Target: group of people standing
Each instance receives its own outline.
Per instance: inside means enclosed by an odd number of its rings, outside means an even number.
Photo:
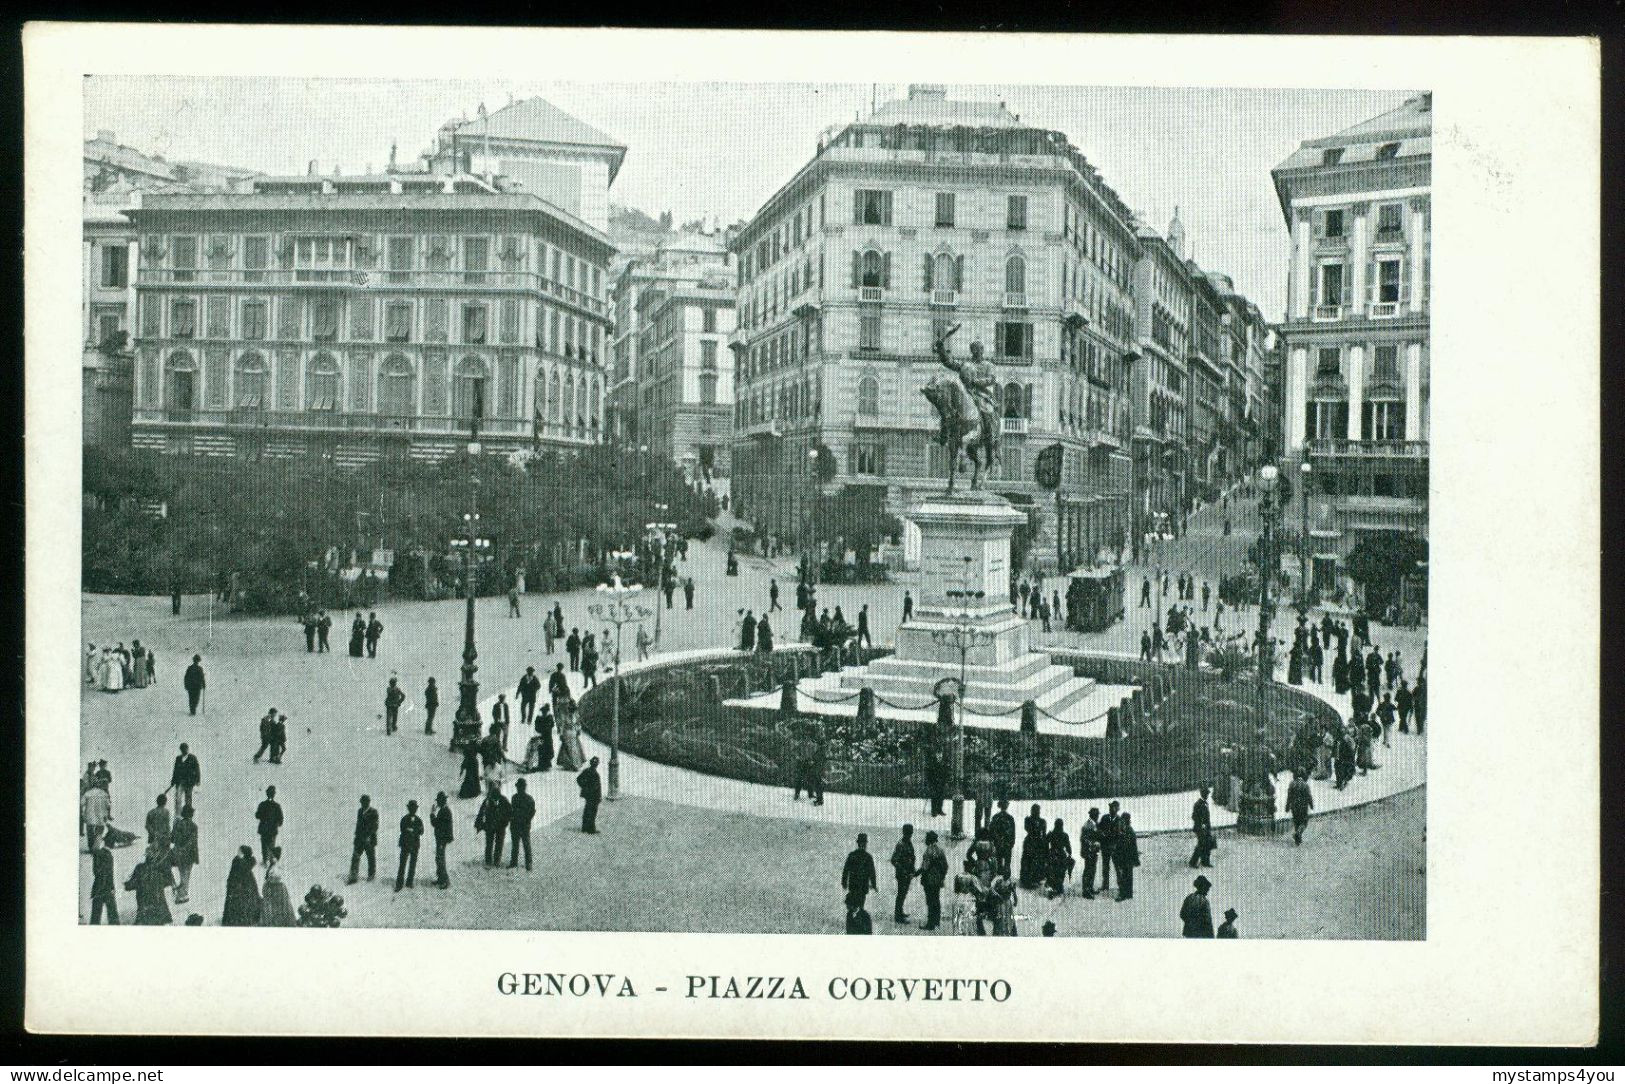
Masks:
[[[94,643],[88,643],[83,662],[83,674],[86,684],[105,692],[119,692],[129,688],[145,688],[156,680],[156,665],[154,652],[134,639],[128,649],[122,642],[98,649]]]

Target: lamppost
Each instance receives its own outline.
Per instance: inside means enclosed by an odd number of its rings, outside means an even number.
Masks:
[[[1311,464],[1306,458],[1300,467],[1300,483],[1302,518],[1299,546],[1300,580],[1303,606],[1307,608],[1310,594],[1310,584],[1308,570],[1308,504],[1309,482],[1313,469]]]
[[[597,590],[605,596],[604,601],[589,603],[589,611],[595,619],[607,622],[615,627],[614,654],[614,675],[612,689],[612,721],[608,767],[608,800],[615,800],[619,794],[619,733],[621,689],[622,630],[626,624],[642,622],[650,616],[648,607],[632,601],[632,596],[643,590],[639,584],[623,584],[618,573],[612,575],[611,583],[598,585]],[[610,554],[612,561],[632,556],[624,551]]]
[[[807,472],[799,489],[802,511],[801,537],[802,563],[806,571],[806,579],[809,587],[817,581],[817,548],[813,536],[816,519],[816,496],[820,479],[818,467],[819,450],[815,447],[807,451]]]
[[[965,556],[964,589],[946,591],[947,596],[960,604],[962,609],[953,623],[944,628],[931,629],[931,636],[934,642],[957,651],[960,658],[960,671],[958,685],[958,707],[953,746],[953,793],[949,838],[957,841],[965,838],[964,822],[965,784],[964,778],[965,704],[968,695],[967,674],[967,661],[970,648],[988,641],[990,634],[974,625],[970,611],[972,605],[985,598],[985,590],[969,590],[971,556]]]
[[[1261,490],[1259,510],[1262,530],[1258,541],[1258,559],[1260,578],[1260,609],[1256,648],[1258,682],[1261,688],[1273,677],[1273,662],[1269,634],[1272,616],[1269,592],[1272,553],[1282,512],[1277,497],[1278,469],[1270,463],[1260,469]]]
[[[667,564],[667,549],[670,533],[676,530],[676,524],[667,522],[652,522],[645,525],[646,531],[659,542],[659,558],[656,579],[656,588],[657,594],[663,593],[666,586]],[[655,608],[655,625],[654,640],[658,644],[661,634],[661,608],[657,597]],[[657,503],[652,506],[657,513],[664,513],[670,509],[666,503]]]
[[[451,545],[464,550],[465,566],[466,607],[463,656],[459,686],[459,702],[453,721],[452,749],[456,751],[468,741],[479,741],[481,722],[477,699],[480,686],[475,677],[477,654],[475,638],[476,561],[478,550],[489,548],[489,540],[476,537],[480,517],[478,509],[478,475],[470,473],[470,509],[464,515],[466,538],[452,540]],[[468,451],[471,459],[481,454],[478,436],[478,413],[477,409],[472,424]]]

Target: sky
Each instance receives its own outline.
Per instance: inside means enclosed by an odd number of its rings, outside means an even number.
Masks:
[[[819,132],[868,113],[871,104],[906,95],[905,84],[587,83],[90,76],[85,80],[85,137],[107,128],[125,145],[167,157],[252,168],[269,173],[304,173],[313,159],[321,172],[383,169],[395,142],[403,164],[429,148],[442,122],[539,95],[629,146],[624,166],[609,192],[610,201],[657,215],[669,209],[677,222],[713,217],[724,224],[747,218],[814,155]],[[1132,209],[1163,231],[1176,207],[1187,232],[1187,252],[1205,269],[1225,272],[1271,321],[1281,318],[1290,242],[1268,172],[1307,139],[1328,135],[1401,104],[1414,91],[1227,89],[949,85],[949,98],[1005,102],[1024,124],[1063,131]]]

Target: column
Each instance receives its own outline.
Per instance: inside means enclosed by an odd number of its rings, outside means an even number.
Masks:
[[[92,241],[86,239],[82,244],[82,296],[81,310],[82,342],[92,342],[94,334],[94,321],[92,317],[90,301],[97,278],[95,264],[96,247]]]
[[[1294,211],[1297,216],[1293,226],[1293,245],[1289,317],[1293,319],[1306,319],[1308,315],[1310,288],[1309,278],[1310,228],[1309,213],[1304,211]]]
[[[1348,349],[1348,375],[1347,380],[1349,399],[1349,409],[1347,437],[1351,442],[1361,440],[1362,430],[1361,426],[1363,409],[1364,361],[1365,349],[1363,345],[1351,345]]]
[[[1413,342],[1406,345],[1406,357],[1404,378],[1405,384],[1405,441],[1421,441],[1422,402],[1421,397],[1421,343]]]
[[[1411,205],[1408,287],[1410,312],[1421,313],[1423,306],[1423,298],[1426,291],[1425,260],[1428,224],[1427,220],[1428,210],[1426,205]]]
[[[1306,404],[1307,348],[1302,346],[1292,346],[1286,376],[1285,431],[1285,452],[1289,454],[1301,450],[1305,440]]]
[[[1348,273],[1350,282],[1351,314],[1358,315],[1365,313],[1367,285],[1365,276],[1367,259],[1367,231],[1370,203],[1360,203],[1352,207],[1353,217]]]

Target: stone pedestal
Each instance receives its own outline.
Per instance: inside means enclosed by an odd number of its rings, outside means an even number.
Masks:
[[[1027,700],[1053,715],[1087,694],[1094,682],[1050,661],[1049,655],[1031,650],[1030,623],[1018,616],[1010,600],[1010,539],[1015,528],[1027,520],[1004,499],[992,494],[973,492],[927,499],[908,513],[908,518],[920,531],[920,580],[913,618],[898,630],[895,653],[866,667],[842,673],[843,688],[872,688],[882,698],[914,706],[932,699],[934,685],[944,677],[959,678],[962,662],[957,629],[970,629],[963,661],[967,687],[966,706],[975,712],[1015,712]]]

